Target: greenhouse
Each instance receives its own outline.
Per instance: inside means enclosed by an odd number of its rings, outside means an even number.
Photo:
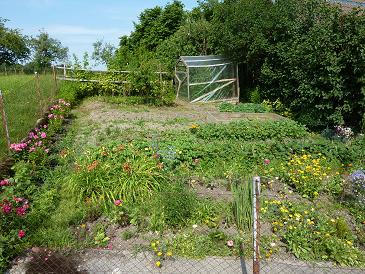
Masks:
[[[238,66],[223,56],[213,55],[207,56],[181,56],[176,66],[175,71],[178,98],[190,102],[206,102],[230,100],[238,100],[239,96]]]

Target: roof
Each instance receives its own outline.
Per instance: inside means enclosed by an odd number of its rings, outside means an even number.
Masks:
[[[229,59],[223,56],[219,55],[205,55],[203,56],[182,56],[181,55],[180,60],[185,66],[190,67],[200,67],[215,66],[219,66],[228,64],[232,63]]]

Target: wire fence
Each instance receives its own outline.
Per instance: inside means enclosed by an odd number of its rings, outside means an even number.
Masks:
[[[16,203],[17,208],[25,208],[26,214],[39,216],[37,221],[25,214],[22,223],[25,232],[18,231],[18,236],[30,243],[23,246],[25,251],[14,261],[8,273],[112,273],[245,273],[252,273],[252,264],[250,260],[252,251],[251,230],[240,231],[234,221],[226,216],[219,219],[209,218],[209,214],[199,223],[190,223],[175,229],[165,229],[157,232],[152,229],[141,229],[131,223],[131,219],[116,223],[101,216],[91,218],[83,223],[70,225],[70,235],[77,240],[77,244],[69,247],[52,248],[42,233],[42,214],[35,212],[28,212],[28,201],[23,200]],[[165,219],[174,224],[169,218],[180,218],[175,216],[169,216],[169,208],[180,208],[175,213],[190,216],[197,213],[194,204],[186,205],[187,195],[178,191],[168,191],[163,193],[163,197],[170,197],[170,201],[160,200],[162,206],[155,206],[149,213],[156,216],[161,216],[160,208],[164,208]],[[196,197],[201,201],[205,199],[219,201],[223,204],[230,204],[235,201],[234,194],[222,188],[211,189],[190,182],[190,187]],[[145,225],[150,226],[153,221],[148,217],[148,221]],[[5,249],[12,248],[12,242]],[[194,212],[189,212],[190,208],[194,208]],[[20,224],[8,224],[15,227]]]
[[[260,193],[259,203],[256,210],[260,216],[258,227],[260,236],[257,240],[260,247],[260,254],[254,254],[260,258],[260,263],[259,272],[253,273],[302,273],[329,274],[344,273],[348,274],[352,273],[356,274],[365,273],[365,267],[351,267],[341,266],[336,260],[344,259],[350,264],[352,259],[349,259],[341,245],[331,250],[330,246],[335,244],[329,239],[336,236],[332,233],[326,233],[319,223],[324,223],[323,216],[316,214],[331,205],[322,202],[321,209],[319,208],[319,204],[303,199],[289,188],[273,180],[266,180]],[[323,258],[316,258],[315,253],[320,253],[319,250],[327,239],[328,241],[327,250],[323,251],[328,254],[321,257]],[[355,249],[351,251],[353,243],[349,242],[343,241],[343,245],[349,247],[351,253],[355,253]],[[329,223],[336,222],[332,218]]]
[[[2,116],[2,122],[0,142],[0,155],[5,156],[10,143],[14,143],[18,142],[27,135],[28,131],[33,128],[37,121],[47,109],[51,102],[56,98],[58,90],[58,86],[54,75],[50,74],[39,74],[38,73],[31,75],[16,75],[0,76],[0,88],[1,94],[0,98],[1,102],[0,107],[1,107],[0,112]]]
[[[21,256],[14,260],[12,266],[7,272],[12,274],[25,273],[124,273],[252,273],[347,273],[365,273],[363,268],[341,267],[335,263],[306,261],[298,259],[288,248],[287,243],[282,242],[272,221],[267,223],[267,215],[263,214],[267,204],[284,206],[288,198],[280,194],[275,194],[266,189],[260,190],[260,178],[255,177],[251,183],[244,179],[238,183],[247,186],[252,183],[252,229],[246,230],[240,229],[236,222],[232,223],[228,219],[223,219],[214,224],[208,222],[191,225],[182,229],[159,231],[140,230],[129,222],[121,223],[116,223],[100,216],[80,224],[69,225],[71,233],[77,240],[77,245],[66,247],[53,248],[46,242],[38,239],[42,224],[42,220],[38,220],[37,228],[32,228],[30,223],[25,223],[25,227],[29,224],[28,231],[33,230],[32,234],[24,231],[24,236],[20,230],[17,236],[26,238],[31,245],[26,246]],[[231,190],[225,190],[219,187],[214,189],[189,184],[196,195],[201,198],[220,200],[229,203],[236,203],[235,196]],[[168,191],[167,195],[172,200],[179,201],[180,194]],[[28,200],[17,201],[17,206],[27,209]],[[184,207],[183,200],[179,206]],[[103,231],[98,230],[102,225]],[[291,202],[296,200],[291,197]]]

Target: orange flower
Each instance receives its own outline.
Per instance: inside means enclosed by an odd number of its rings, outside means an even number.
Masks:
[[[92,164],[88,165],[87,169],[89,170],[87,171],[92,171],[93,170],[98,166],[99,162],[96,160],[94,160]]]
[[[126,173],[130,174],[131,172],[131,168],[130,164],[126,162],[126,163],[123,164],[123,169]]]

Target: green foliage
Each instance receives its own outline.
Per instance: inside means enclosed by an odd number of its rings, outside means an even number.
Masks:
[[[15,29],[10,29],[5,26],[7,20],[0,17],[0,64],[14,64],[24,60],[29,54],[29,47],[28,49],[26,38],[21,34],[19,30]]]
[[[187,231],[179,235],[172,240],[170,244],[173,254],[183,257],[190,258],[198,259],[202,259],[208,256],[229,256],[236,255],[240,254],[240,244],[242,243],[242,239],[238,238],[233,239],[228,237],[224,232],[217,230],[213,230],[206,233],[201,234],[194,231]],[[234,246],[230,248],[227,245],[227,240],[233,240]]]
[[[333,261],[341,265],[354,266],[364,266],[365,262],[365,256],[364,252],[355,246],[354,240],[356,239],[343,218],[332,218],[320,213],[317,209],[300,204],[287,201],[273,200],[265,201],[265,206],[262,210],[267,218],[272,222],[272,228],[274,233],[282,239],[289,249],[296,257],[306,260],[328,260]]]
[[[264,140],[273,139],[280,140],[284,138],[300,138],[308,136],[308,133],[305,127],[289,119],[281,119],[283,120],[271,121],[245,120],[230,123],[228,124],[207,124],[200,127],[196,133],[197,137],[204,139],[227,139],[247,141],[250,140]]]
[[[222,112],[233,112],[252,113],[263,113],[270,112],[271,110],[267,105],[254,103],[240,103],[235,105],[231,103],[221,103],[218,107],[219,111]]]
[[[68,48],[62,46],[61,42],[56,39],[49,37],[49,34],[45,32],[40,32],[37,37],[30,40],[30,45],[33,50],[33,55],[32,62],[34,66],[35,70],[41,70],[45,68],[50,66],[52,62],[57,62],[64,61],[67,57],[68,52]]]
[[[137,149],[131,144],[111,143],[101,147],[92,148],[76,160],[75,171],[67,178],[67,188],[78,197],[82,201],[89,198],[93,203],[98,204],[100,203],[106,208],[117,199],[125,200],[129,202],[142,201],[152,196],[154,192],[162,188],[165,184],[165,177],[158,164],[152,157],[148,157],[144,152]]]
[[[233,213],[238,228],[243,231],[250,231],[252,227],[253,222],[252,221],[252,184],[250,180],[245,180],[242,182],[232,182],[231,186],[234,199],[233,208]]]
[[[157,214],[151,218],[156,220],[154,221],[162,222],[163,226],[168,227],[177,228],[186,226],[194,213],[196,207],[197,199],[196,195],[189,190],[185,185],[178,183],[171,183],[163,188],[161,192],[157,195],[156,202],[154,210]],[[154,223],[153,219],[151,222]]]
[[[275,41],[269,49],[265,62],[261,69],[261,86],[264,96],[274,101],[278,99],[294,113],[295,119],[315,129],[323,129],[328,125],[345,124],[359,129],[364,110],[365,98],[362,90],[364,85],[363,81],[364,75],[364,57],[362,48],[364,44],[365,18],[363,11],[342,12],[340,8],[323,1],[315,0],[311,1],[279,1],[273,10],[279,17],[275,22],[280,22],[273,30]]]

